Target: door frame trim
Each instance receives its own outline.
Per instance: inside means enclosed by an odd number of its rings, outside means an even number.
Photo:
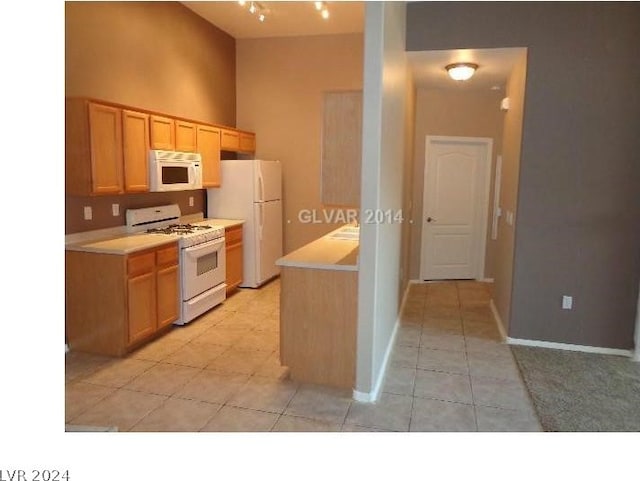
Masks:
[[[426,179],[428,168],[428,156],[430,144],[437,142],[455,142],[463,144],[480,144],[484,146],[488,167],[483,190],[484,201],[483,212],[483,221],[480,227],[481,231],[481,237],[479,250],[481,254],[476,267],[475,279],[480,280],[484,278],[487,242],[490,196],[491,174],[493,162],[493,139],[488,137],[443,136],[439,135],[427,135],[425,138],[425,159],[423,175],[422,211],[421,228],[420,261],[420,279],[425,280],[426,278],[423,271],[425,250],[424,247],[424,240],[426,225],[424,218],[426,202],[427,198]]]

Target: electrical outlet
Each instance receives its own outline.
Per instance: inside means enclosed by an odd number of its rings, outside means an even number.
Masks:
[[[192,207],[194,206],[194,198],[193,196],[189,196],[189,206]]]
[[[562,300],[562,309],[569,310],[573,309],[572,308],[573,300],[572,296],[563,295]]]
[[[119,216],[119,204],[112,204],[112,215],[115,216]]]
[[[84,209],[84,220],[92,220],[92,210],[91,206],[85,206]]]

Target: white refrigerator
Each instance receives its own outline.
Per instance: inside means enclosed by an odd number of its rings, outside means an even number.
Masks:
[[[261,160],[222,160],[221,165],[221,187],[207,189],[207,218],[242,219],[246,221],[243,225],[243,282],[239,286],[256,288],[280,273],[280,268],[274,264],[282,255],[282,194],[281,165],[279,161]]]

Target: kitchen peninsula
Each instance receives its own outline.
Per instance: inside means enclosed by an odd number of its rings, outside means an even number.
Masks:
[[[357,227],[344,226],[290,253],[276,262],[281,267],[280,348],[281,363],[289,368],[292,380],[349,389],[354,388],[356,348],[359,232]]]

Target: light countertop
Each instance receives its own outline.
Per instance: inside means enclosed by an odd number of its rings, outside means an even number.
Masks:
[[[207,218],[209,219],[204,219],[203,223],[214,226],[220,226],[225,228],[232,227],[238,225],[244,224],[246,220],[234,219],[227,219]]]
[[[138,233],[110,239],[69,244],[65,246],[66,250],[121,255],[126,255],[134,252],[156,247],[178,241],[175,237],[172,237],[161,234],[156,234]]]
[[[292,267],[331,270],[358,271],[358,265],[359,239],[339,239],[330,237],[334,234],[345,229],[341,227],[310,243],[290,253],[276,261],[276,265],[284,267]]]
[[[67,236],[65,250],[120,255],[126,255],[143,250],[157,247],[177,241],[177,237],[167,236],[162,234],[136,233],[127,233],[123,226],[122,228],[106,229],[99,231],[91,231],[84,233]],[[219,219],[212,218],[203,220],[199,219],[187,219],[186,222],[197,223],[204,223],[208,225],[226,228],[243,224],[245,220]]]

